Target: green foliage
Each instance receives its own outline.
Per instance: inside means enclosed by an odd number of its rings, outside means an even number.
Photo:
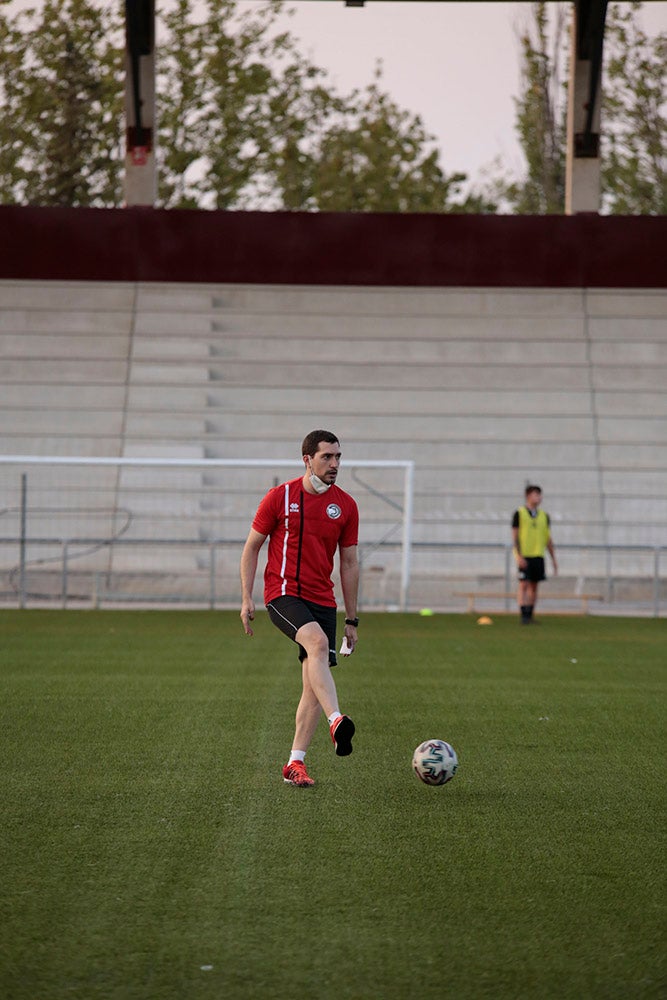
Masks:
[[[13,1000],[203,1000],[407,998],[471,1000],[657,998],[664,994],[663,902],[664,620],[543,617],[540,628],[521,629],[515,616],[497,616],[492,628],[480,629],[472,616],[363,615],[359,650],[336,671],[341,703],[358,724],[353,755],[337,759],[323,721],[307,758],[316,788],[303,790],[284,785],[279,772],[289,746],[301,677],[295,650],[260,611],[253,639],[243,636],[237,612],[1,611],[0,616],[0,790],[3,869],[1,994]],[[410,771],[411,752],[423,738],[448,738],[458,751],[461,771],[445,788],[425,788]]]
[[[119,2],[99,8],[83,0],[45,0],[41,8],[22,12],[12,18],[0,13],[0,201],[47,205],[84,205],[107,206],[117,204],[120,198],[122,157],[122,6]]]
[[[250,9],[235,0],[176,0],[160,14],[157,86],[159,204],[165,207],[234,209],[253,208],[347,211],[462,211],[494,208],[481,198],[460,198],[464,174],[444,175],[432,137],[426,133],[419,117],[400,109],[380,88],[380,71],[366,92],[338,95],[324,72],[299,53],[296,38],[278,28],[278,16],[288,13],[283,0],[270,0]],[[118,205],[122,203],[122,143],[123,67],[122,2],[110,7],[99,0],[44,0],[43,9],[25,13],[13,23],[0,15],[0,98],[4,112],[0,129],[0,200],[7,202],[73,205]]]
[[[233,0],[206,0],[204,20],[197,20],[192,0],[179,0],[175,12],[164,15],[167,33],[159,53],[158,117],[160,122],[161,200],[165,206],[192,207],[243,208],[256,199],[266,183],[267,160],[275,137],[269,108],[281,86],[281,66],[286,56],[293,53],[293,44],[287,35],[274,32],[275,21],[285,5],[279,0],[271,0],[255,10],[245,10]]]
[[[628,4],[609,4],[605,29],[601,122],[601,179],[603,211],[621,214],[667,214],[667,136],[665,113],[667,102],[667,33],[651,38],[641,29],[641,3],[636,0]],[[567,132],[567,83],[561,80],[563,64],[569,63],[569,40],[564,9],[560,5],[540,2],[532,4],[532,23],[520,33],[522,90],[516,102],[518,135],[526,163],[526,174],[520,179],[508,177],[498,162],[492,165],[484,188],[490,200],[517,214],[563,213],[564,205]]]
[[[156,109],[159,130],[157,142],[159,201],[165,207],[197,208],[199,196],[196,181],[190,174],[201,157],[199,144],[203,130],[202,121],[203,109],[200,39],[201,33],[193,18],[191,0],[178,0],[175,8],[165,13],[166,40],[160,46],[160,75],[157,86]]]
[[[521,179],[513,179],[494,172],[498,166],[493,167],[487,189],[492,200],[498,201],[515,214],[563,214],[565,198],[565,160],[567,125],[567,87],[562,78],[564,61],[563,52],[566,47],[566,17],[562,6],[539,1],[532,4],[531,20],[520,31],[521,71],[521,94],[515,100],[517,133],[526,164],[526,173]],[[553,12],[553,21],[548,20]]]
[[[558,54],[562,47],[565,24],[563,12],[559,8],[555,15],[553,55],[549,54],[547,3],[535,4],[534,23],[535,37],[527,29],[521,36],[522,58],[523,94],[516,102],[517,112],[517,128],[528,166],[526,182],[517,189],[516,211],[521,214],[547,214],[562,213],[564,206],[565,178],[566,92],[560,77],[561,66]]]
[[[276,0],[248,12],[232,0],[207,0],[205,20],[196,24],[191,0],[180,0],[175,11],[164,18],[169,33],[161,51],[160,145],[163,149],[161,189],[163,204],[184,207],[204,204],[218,208],[269,207],[297,210],[362,211],[450,211],[465,176],[457,173],[448,179],[438,164],[438,153],[419,118],[399,108],[380,88],[381,70],[367,90],[344,97],[336,94],[325,73],[300,54],[295,39],[287,32],[277,32],[276,21],[286,5]]]
[[[527,167],[523,178],[508,177],[497,162],[464,198],[465,173],[443,171],[439,151],[419,116],[398,106],[383,89],[381,64],[367,88],[339,95],[325,71],[300,54],[297,38],[279,27],[279,18],[290,12],[283,0],[268,0],[249,9],[236,0],[175,0],[158,11],[160,21],[157,80],[159,204],[165,207],[234,209],[253,208],[322,211],[471,212],[560,213],[564,208],[566,87],[561,78],[567,51],[565,7],[541,2],[532,4],[532,21],[520,31],[522,90],[516,101],[516,126]],[[0,2],[0,203],[113,207],[122,204],[123,165],[124,7],[122,0],[35,0],[35,7],[12,16],[3,13]],[[617,213],[667,214],[667,159],[665,133],[667,34],[650,40],[640,28],[641,3],[610,5],[607,21],[603,99],[602,185],[604,210]]]
[[[354,91],[346,102],[327,100],[320,89],[310,95],[315,114],[299,115],[298,127],[281,146],[277,162],[277,174],[288,207],[329,211],[440,212],[464,208],[454,200],[466,178],[464,174],[444,175],[433,137],[426,132],[420,117],[398,107],[381,88],[382,68],[378,64],[374,80],[365,91]],[[314,120],[320,123],[316,133],[303,127]]]
[[[667,31],[651,40],[641,28],[640,17],[641,3],[635,2],[630,4],[610,4],[607,20],[607,43],[608,53],[603,101],[603,189],[606,210],[616,214],[667,214]]]

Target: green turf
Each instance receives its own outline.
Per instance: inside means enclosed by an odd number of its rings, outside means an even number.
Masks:
[[[253,640],[244,636],[235,612],[0,612],[2,871],[0,898],[0,995],[6,1000],[457,1000],[536,998],[623,1000],[664,997],[664,682],[667,624],[664,620],[545,617],[539,627],[522,629],[513,615],[484,628],[468,616],[363,615],[359,651],[336,672],[342,706],[357,722],[354,755],[336,759],[323,723],[307,758],[315,789],[286,787],[279,775],[290,741],[300,673],[293,649],[261,612]],[[454,782],[438,789],[421,785],[409,769],[413,746],[433,736],[453,743],[461,765]]]

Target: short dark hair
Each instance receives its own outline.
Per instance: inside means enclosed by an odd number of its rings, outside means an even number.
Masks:
[[[340,444],[339,440],[336,435],[329,431],[319,429],[311,431],[304,439],[302,445],[302,456],[314,456],[317,452],[319,443],[323,441],[333,444],[333,443]]]
[[[525,495],[527,496],[529,493],[534,492],[542,493],[542,488],[538,485],[530,484],[525,487]]]

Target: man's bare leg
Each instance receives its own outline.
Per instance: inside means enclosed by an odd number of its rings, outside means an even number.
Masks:
[[[313,690],[308,677],[308,663],[307,659],[302,662],[302,681],[303,687],[301,697],[297,709],[293,749],[304,753],[308,750],[316,729],[322,712],[322,708]]]

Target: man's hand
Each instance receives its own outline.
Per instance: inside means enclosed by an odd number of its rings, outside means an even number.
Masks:
[[[356,626],[345,625],[344,632],[345,637],[350,654],[353,653],[358,640],[357,631]]]
[[[243,626],[246,635],[252,636],[254,633],[249,623],[254,620],[255,610],[255,606],[253,600],[248,600],[243,603],[241,610],[240,616]]]

